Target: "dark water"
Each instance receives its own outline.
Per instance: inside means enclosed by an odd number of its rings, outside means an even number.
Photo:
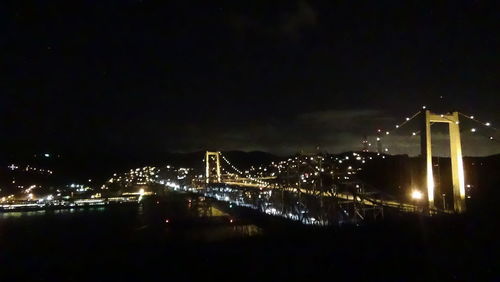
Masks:
[[[231,209],[227,209],[224,204],[201,196],[173,192],[161,197],[151,197],[144,199],[139,203],[130,203],[121,205],[102,207],[95,207],[0,213],[0,247],[18,246],[20,240],[25,242],[26,249],[52,245],[66,245],[72,247],[93,242],[108,242],[112,244],[127,237],[136,238],[143,236],[157,236],[165,241],[195,241],[212,242],[236,238],[242,238],[261,235],[263,230],[250,222],[230,213]]]
[[[65,281],[78,281],[90,279],[127,279],[143,275],[155,277],[163,272],[156,270],[142,270],[165,264],[176,267],[170,270],[170,276],[193,274],[190,270],[181,271],[179,267],[187,267],[204,261],[208,256],[199,257],[197,253],[203,248],[203,252],[213,255],[218,255],[212,248],[222,249],[228,246],[263,236],[266,232],[264,227],[254,224],[260,222],[258,213],[240,217],[236,211],[224,203],[198,195],[173,192],[167,192],[166,196],[146,198],[140,203],[113,206],[0,213],[0,278],[14,275],[14,280],[54,281],[56,277]]]
[[[278,217],[273,217],[248,208],[232,207],[228,203],[211,200],[198,195],[172,193],[163,197],[146,199],[143,204],[98,208],[12,213],[0,214],[0,281],[199,281],[203,280],[260,281],[380,280],[385,281],[477,279],[497,277],[498,245],[496,234],[480,225],[469,226],[472,221],[453,220],[430,222],[421,218],[387,221],[371,226],[343,228],[308,226]]]

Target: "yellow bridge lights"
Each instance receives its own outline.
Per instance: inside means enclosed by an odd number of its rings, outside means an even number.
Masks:
[[[435,189],[433,176],[431,140],[431,123],[449,123],[450,148],[451,163],[454,206],[455,212],[462,213],[466,211],[465,200],[465,193],[464,174],[459,126],[459,121],[458,112],[454,112],[451,114],[440,114],[440,115],[432,113],[428,110],[423,110],[423,120],[421,134],[421,152],[423,163],[425,167],[425,181],[427,189],[427,196],[429,208],[433,209],[435,208],[434,199]]]
[[[206,151],[205,159],[206,167],[206,179],[205,177],[206,183],[216,182],[214,181],[210,181],[214,178],[212,175],[211,160],[216,162],[215,163],[216,169],[216,174],[215,176],[218,184],[219,183],[221,182],[220,161],[220,152],[216,152]]]

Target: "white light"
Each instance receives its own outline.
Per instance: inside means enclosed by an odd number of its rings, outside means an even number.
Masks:
[[[411,119],[408,117],[406,117],[406,121],[409,121]]]
[[[43,155],[46,157],[50,157],[50,154],[46,153]]]
[[[475,128],[471,128],[471,132],[476,132],[476,129]]]
[[[389,131],[386,131],[386,135],[389,135],[390,134]]]
[[[490,122],[486,122],[485,124],[486,126],[490,126],[492,124]]]
[[[380,141],[380,138],[378,137],[375,139],[378,141]]]
[[[415,136],[416,134],[416,132],[412,132],[412,135]]]
[[[426,108],[425,104],[423,107],[422,105],[422,109],[426,109]]]
[[[422,199],[423,195],[420,191],[416,190],[413,190],[411,194],[412,199],[418,200]]]
[[[470,119],[474,119],[474,116],[470,116]]]
[[[399,128],[399,125],[395,125],[396,128]]]

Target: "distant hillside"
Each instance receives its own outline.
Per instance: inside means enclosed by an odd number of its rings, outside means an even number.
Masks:
[[[133,168],[145,166],[158,166],[171,165],[181,167],[188,167],[203,170],[204,166],[203,160],[205,155],[204,150],[199,152],[181,153],[153,153],[140,155],[128,154],[114,154],[107,152],[94,152],[83,154],[51,154],[50,157],[44,157],[39,154],[35,158],[34,154],[21,154],[14,156],[9,156],[0,161],[0,164],[3,177],[0,181],[7,183],[12,181],[7,166],[13,163],[24,167],[27,165],[54,170],[54,174],[50,176],[50,182],[54,184],[66,184],[72,182],[82,182],[92,178],[95,183],[99,183],[110,177],[114,173],[119,173]],[[230,151],[228,152],[222,152],[227,159],[243,170],[253,165],[266,164],[279,158],[271,154],[263,152],[254,152]]]
[[[179,167],[189,167],[203,172],[205,151],[187,153],[154,153],[139,155],[125,153],[121,154],[112,154],[108,152],[96,152],[66,155],[62,154],[52,154],[48,157],[35,156],[31,154],[4,157],[0,162],[0,184],[4,187],[12,185],[12,172],[6,167],[13,163],[24,167],[29,165],[54,171],[53,175],[43,178],[49,182],[55,184],[67,184],[73,182],[84,182],[91,178],[95,184],[102,183],[114,173],[120,173],[135,167],[172,165]],[[418,171],[420,164],[418,158],[411,158],[405,155],[394,156],[387,155],[385,159],[375,157],[363,165],[363,170],[357,175],[367,183],[380,190],[393,194],[399,194],[404,195],[412,184],[412,179],[418,178]],[[500,154],[487,157],[464,157],[464,163],[466,182],[474,187],[473,192],[485,195],[498,193],[500,182]],[[265,165],[285,158],[268,153],[259,151],[248,152],[238,151],[221,152],[230,162],[243,171],[251,166]],[[442,186],[444,191],[450,191],[451,180],[450,163],[449,158],[434,158],[436,178]],[[224,159],[220,163],[224,165]],[[335,156],[342,156],[342,153]]]

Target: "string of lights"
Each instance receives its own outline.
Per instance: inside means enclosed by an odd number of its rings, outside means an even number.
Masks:
[[[482,122],[478,120],[472,115],[467,115],[463,113],[459,112],[459,115],[461,115],[485,127],[493,129],[497,131],[500,131],[500,129],[497,128],[492,125],[491,122]]]
[[[483,122],[477,119],[473,115],[469,115],[459,112],[459,116],[460,115],[466,118],[475,122],[481,126],[485,128],[491,129],[499,133],[500,129],[493,126],[491,122]],[[395,130],[389,131],[385,131],[378,129],[377,131],[378,135],[382,134],[384,131],[386,135],[394,134],[395,131],[401,128],[412,120],[422,112],[420,111],[409,117],[405,118],[403,122],[395,125]],[[472,133],[478,133],[486,137],[492,141],[500,142],[498,139],[491,135],[485,136],[487,135],[479,133],[480,130],[474,127],[473,127],[468,130]],[[420,136],[420,130],[418,131],[412,131],[411,136]],[[458,123],[458,122],[448,119],[445,115],[441,115],[441,117],[450,121]],[[377,141],[381,141],[384,139],[380,136],[377,136]],[[386,147],[383,151],[388,152],[390,149]],[[426,106],[423,106],[422,109],[426,110]],[[435,123],[431,123],[431,127],[432,125]]]
[[[418,111],[410,117],[406,117],[402,123],[396,124],[394,130],[387,130],[377,129],[377,135],[385,134],[386,135],[390,135],[401,128],[412,120],[419,115],[422,111]],[[477,123],[483,127],[487,128],[492,129],[498,132],[500,129],[493,126],[491,122],[483,122],[477,119],[473,115],[469,115],[459,112],[459,116],[460,115],[464,117]],[[488,135],[487,138],[493,141],[500,142],[498,139],[491,135]],[[418,131],[413,131],[410,136],[416,136],[420,135],[420,130]],[[479,130],[477,128],[473,127],[469,131],[476,134]],[[378,136],[376,141],[380,142],[383,140],[383,136]],[[453,120],[447,119],[445,115],[441,115],[441,117],[451,121]],[[389,148],[384,148],[384,152],[389,152]],[[423,106],[422,109],[425,110],[427,106]],[[431,123],[431,127],[432,125],[435,123]]]
[[[396,124],[392,130],[387,130],[377,129],[377,141],[381,141],[384,138],[388,138],[402,128],[407,128],[407,125],[417,118],[422,112],[421,110],[405,118],[401,122]],[[236,172],[240,175],[258,183],[268,185],[268,183],[254,177],[250,176],[248,171],[244,172],[233,165],[225,156],[221,154],[224,161],[226,163]],[[492,126],[491,122],[482,122],[476,119],[472,116],[469,116],[459,112],[460,115],[472,120],[484,127],[499,131],[498,129]],[[353,156],[363,164],[372,159],[372,156],[366,157],[353,153]],[[409,139],[415,136],[421,136],[421,130],[410,131]],[[288,161],[283,161],[276,164],[274,164],[279,172],[281,172],[280,166],[287,165]],[[385,153],[389,152],[389,148],[388,144],[384,144],[386,147],[379,153]],[[476,129],[472,128],[471,130],[466,130],[472,133],[477,133],[482,134]],[[339,159],[335,158],[335,162],[342,163],[345,158]],[[441,115],[441,117],[450,121],[457,122],[446,117],[446,115]],[[399,137],[403,137],[406,136],[406,132],[405,134],[395,134]],[[292,164],[288,164],[293,166],[294,161],[299,162],[296,157],[292,162]],[[379,154],[381,158],[386,158],[385,154]],[[320,168],[312,166],[315,168],[314,171],[318,172]],[[269,166],[268,168],[271,172],[274,166]],[[488,139],[497,141],[492,136]],[[431,126],[435,124],[434,122],[430,122]],[[426,110],[425,105],[421,109]],[[262,168],[258,169],[262,171]]]
[[[497,133],[500,132],[500,130],[492,125],[491,122],[484,122],[477,120],[474,116],[470,115],[467,115],[459,112],[459,116],[460,115],[478,124],[484,128],[492,130]],[[483,130],[479,130],[478,128],[473,127],[468,131],[472,133],[481,135],[487,138],[492,141],[494,141],[500,143],[500,140],[494,137],[493,135],[486,134],[485,135]]]
[[[220,154],[225,162],[234,170],[239,174],[243,174],[243,172],[230,163],[224,155]]]
[[[221,155],[223,160],[234,170],[239,174],[243,176],[245,176],[243,172],[237,168],[232,164],[229,161],[224,155],[220,154]],[[260,184],[267,185],[269,185],[270,184],[266,182],[252,177],[250,176],[246,176],[247,178]]]
[[[417,111],[417,112],[410,116],[405,118],[403,122],[401,123],[396,124],[394,129],[392,130],[386,130],[378,129],[377,131],[377,135],[381,135],[383,132],[386,136],[389,135],[394,134],[394,133],[417,117],[421,112],[422,111]],[[376,137],[377,142],[382,142],[383,138],[384,137],[378,136]],[[414,131],[416,132],[412,132],[412,136],[420,135],[420,131]],[[390,148],[386,147],[382,150],[385,152],[389,152],[389,149]],[[423,106],[422,109],[426,109],[426,106]]]

